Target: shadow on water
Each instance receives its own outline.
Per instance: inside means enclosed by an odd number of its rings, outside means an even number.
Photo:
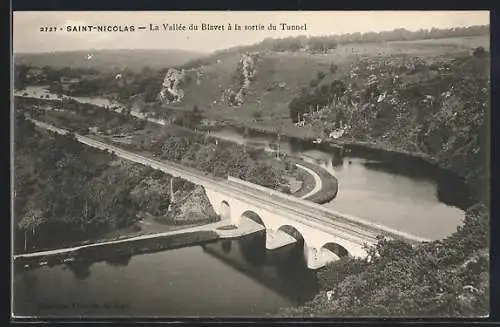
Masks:
[[[163,238],[143,239],[123,243],[103,245],[98,247],[91,247],[79,249],[78,251],[51,255],[46,257],[20,258],[16,259],[14,265],[16,273],[31,270],[35,270],[44,264],[50,267],[58,266],[63,264],[72,270],[77,278],[86,278],[90,276],[90,272],[89,268],[93,263],[104,262],[115,267],[122,266],[127,266],[133,256],[142,254],[159,252],[213,240],[217,238],[217,233],[209,231],[200,231],[202,232],[183,233]]]
[[[272,251],[266,250],[265,245],[265,231],[231,240],[223,240],[207,241],[200,244],[205,252],[217,258],[219,262],[244,274],[267,288],[296,303],[302,303],[311,299],[317,292],[318,288],[314,271],[308,269],[304,257],[304,242],[298,234],[298,242]],[[81,280],[90,277],[91,273],[90,267],[96,262],[101,261],[115,267],[119,266],[126,267],[134,256],[145,252],[143,251],[132,254],[123,253],[123,248],[111,247],[106,250],[106,255],[88,254],[66,265],[72,272],[75,278]],[[164,250],[146,251],[147,253],[169,251]]]
[[[91,273],[90,267],[93,263],[93,262],[86,260],[78,260],[67,264],[66,265],[72,272],[75,278],[75,279],[80,280],[86,279],[86,278],[90,277]]]
[[[340,155],[340,151],[335,151],[338,153],[334,153],[331,158],[332,166],[333,167],[337,169],[341,168],[342,167],[344,163],[344,159],[343,156]]]
[[[241,252],[242,258],[245,263],[255,267],[261,267],[265,265],[266,263],[265,239],[265,235],[257,235],[253,237],[245,237],[238,239],[232,242],[237,242],[239,246],[238,246]]]
[[[420,180],[433,181],[436,185],[436,196],[439,201],[447,205],[454,206],[459,208],[465,211],[472,203],[472,198],[469,190],[461,179],[449,172],[419,159],[401,157],[390,161],[366,162],[361,163],[368,169],[412,178],[414,180]]]
[[[471,192],[464,184],[462,180],[455,175],[447,171],[425,161],[420,158],[414,157],[404,154],[376,149],[361,145],[350,145],[343,148],[333,146],[327,143],[314,144],[310,141],[291,137],[282,136],[281,139],[282,148],[290,152],[289,154],[302,156],[307,151],[319,151],[328,156],[327,161],[331,158],[331,163],[332,167],[338,170],[343,169],[345,159],[351,164],[350,158],[359,158],[369,162],[363,163],[364,167],[371,170],[381,171],[410,178],[414,180],[422,180],[433,181],[437,186],[437,199],[447,205],[454,206],[464,210],[472,204]],[[250,130],[246,130],[244,134],[244,128],[239,128],[225,127],[224,130],[229,134],[244,135],[249,143],[253,139],[266,140],[270,142],[276,142],[276,135],[274,134]],[[307,161],[320,165],[324,164],[321,159],[310,157]],[[329,165],[328,161],[325,165]]]
[[[266,237],[264,232],[259,232],[254,234],[231,240],[220,240],[202,245],[204,251],[217,259],[224,264],[246,275],[271,290],[293,302],[298,304],[306,301],[312,299],[319,289],[314,271],[308,269],[304,257],[304,244],[302,239],[295,243],[272,251],[266,250],[265,245]]]
[[[130,263],[132,256],[133,255],[127,254],[121,254],[123,255],[119,255],[113,256],[105,260],[106,263],[112,266],[117,267],[122,267],[126,266]]]
[[[351,159],[356,158],[363,160],[356,162],[368,170],[384,172],[393,175],[397,175],[409,178],[415,181],[432,181],[436,186],[436,196],[439,201],[447,205],[456,207],[462,210],[465,210],[474,203],[470,189],[466,186],[463,180],[453,173],[419,158],[397,153],[384,152],[377,150],[357,147],[347,148],[343,151],[339,149],[332,149],[329,151],[332,167],[340,171],[346,161],[350,164],[352,163]]]
[[[231,250],[232,246],[232,242],[229,240],[225,240],[223,241],[222,242],[222,249],[225,254],[228,254]]]
[[[235,239],[201,239],[180,245],[176,242],[161,240],[150,240],[133,243],[105,246],[81,252],[73,256],[72,261],[68,262],[63,257],[45,258],[51,263],[46,266],[62,266],[63,270],[70,270],[76,280],[84,280],[90,278],[94,269],[101,269],[100,265],[93,268],[94,263],[103,262],[114,267],[127,267],[133,256],[149,253],[163,252],[176,248],[201,246],[205,254],[216,258],[218,262],[240,272],[270,290],[297,304],[310,300],[316,293],[318,288],[315,277],[314,271],[308,269],[304,258],[303,241],[271,251],[266,250],[265,243],[266,239],[265,231]],[[23,263],[17,264],[16,274],[20,275],[27,289],[35,288],[38,266],[32,261],[30,267],[26,268]]]
[[[89,278],[91,275],[91,271],[90,267],[97,262],[91,259],[93,258],[85,257],[65,264],[65,266],[71,270],[76,280],[81,280]],[[114,267],[126,267],[130,262],[132,258],[132,255],[122,254],[117,254],[115,255],[111,255],[103,261],[107,264]]]

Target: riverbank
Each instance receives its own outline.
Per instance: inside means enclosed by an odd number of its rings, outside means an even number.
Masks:
[[[314,190],[316,182],[314,176],[298,166],[297,167],[298,171],[297,172],[298,176],[297,178],[301,180],[302,184],[301,188],[296,191],[297,192],[292,192],[291,195],[297,197],[297,198],[301,198],[305,196]]]
[[[52,266],[82,260],[90,262],[95,262],[113,258],[166,250],[181,247],[190,246],[219,239],[232,239],[264,231],[263,226],[249,219],[242,219],[239,226],[230,225],[228,221],[220,221],[212,223],[186,227],[182,228],[172,228],[165,231],[161,231],[154,229],[145,234],[128,235],[120,237],[116,239],[105,239],[88,244],[71,247],[38,252],[34,252],[14,255],[15,263],[25,268],[34,268],[46,265]]]
[[[311,143],[321,137],[320,133],[314,131],[303,127],[302,128],[292,125],[281,128],[275,126],[259,125],[234,121],[227,121],[219,125],[223,127],[230,127],[241,130],[268,135],[276,135],[279,133],[283,139],[287,139],[292,141],[307,142]],[[437,165],[438,163],[437,159],[420,152],[413,152],[395,147],[387,143],[362,141],[346,138],[340,138],[335,140],[331,139],[322,141],[323,142],[317,144],[318,149],[342,149],[355,147],[379,151],[395,155],[407,156],[424,160],[431,164]]]
[[[65,242],[52,247],[41,247],[33,249],[29,252],[14,252],[14,256],[19,256],[28,255],[33,252],[48,252],[63,248],[88,246],[93,244],[127,240],[132,238],[151,235],[174,232],[181,232],[196,227],[202,226],[211,223],[203,221],[196,223],[190,223],[179,225],[163,223],[159,223],[153,215],[146,215],[133,224],[127,227],[105,233],[105,234],[79,241],[71,242]]]
[[[461,189],[456,192],[462,199],[458,201],[451,199],[453,205],[457,206],[462,209],[466,208],[474,202],[469,201],[468,187],[462,186],[463,182],[453,171],[442,167],[437,164],[437,160],[433,160],[429,157],[420,153],[413,153],[396,148],[385,143],[367,142],[356,141],[351,139],[342,138],[341,140],[329,141],[313,144],[315,139],[313,135],[299,135],[294,132],[299,131],[309,128],[301,128],[291,125],[290,128],[282,129],[284,133],[281,141],[289,140],[301,147],[311,147],[318,150],[326,152],[338,152],[340,157],[345,153],[349,156],[355,157],[359,156],[364,157],[366,153],[371,159],[384,162],[392,161],[401,163],[401,174],[407,174],[408,170],[423,171],[430,172],[434,180],[445,180],[452,179],[457,181],[452,183]],[[232,126],[244,134],[255,134],[256,135],[263,134],[270,136],[276,136],[271,130],[263,128],[254,124],[245,127],[241,124],[226,121],[224,122],[219,122],[217,129],[221,126]],[[304,189],[293,195],[302,196],[314,188],[313,183],[313,177],[308,175],[302,174],[302,178],[307,184],[303,185]],[[319,200],[324,204],[336,196],[332,194],[330,196]],[[466,201],[466,205],[456,204]],[[209,137],[214,136],[209,133]]]
[[[327,140],[314,144],[317,149],[323,151],[340,151],[341,156],[346,153],[351,156],[355,156],[359,153],[367,154],[374,157],[384,161],[395,161],[412,162],[416,165],[425,165],[427,170],[431,171],[434,176],[439,179],[441,174],[456,181],[456,184],[461,186],[461,191],[467,193],[464,197],[464,201],[468,203],[464,207],[465,209],[477,201],[475,194],[472,190],[474,186],[467,182],[466,178],[442,162],[437,158],[421,152],[410,151],[390,144],[386,142],[368,141],[361,141],[346,137],[334,140]],[[286,128],[279,128],[272,126],[249,124],[233,121],[226,121],[220,124],[225,127],[235,128],[238,131],[257,135],[276,136],[279,130],[282,140],[286,140],[300,144],[311,144],[319,138],[319,134],[310,133],[306,133],[301,130],[308,128],[301,128],[291,125]]]
[[[151,136],[145,136],[149,131],[147,127],[144,127],[144,132],[142,133],[135,131],[126,139],[117,139],[112,136],[107,136],[102,134],[90,133],[101,141],[109,143],[119,143],[124,146],[132,146],[133,143],[137,144],[133,150],[138,151],[138,146],[142,149],[147,137],[151,138]],[[318,186],[317,176],[303,169],[298,172],[298,174],[302,185],[296,192],[292,192],[293,195],[300,197],[310,194],[311,191],[318,189],[320,193],[325,193],[325,189],[321,190],[321,185]],[[322,168],[311,165],[308,165],[310,170],[313,170],[321,179],[325,179],[320,184],[325,185],[333,186],[337,183],[328,181],[329,174],[325,174]],[[75,117],[68,117],[71,118],[61,125],[61,121],[55,117],[45,116],[44,120],[49,119],[49,123],[57,125],[63,128],[67,128],[75,121]],[[261,156],[260,161],[274,167],[279,170],[283,170],[283,165],[280,161],[276,161],[274,157],[270,156],[265,158]],[[322,201],[316,203],[323,203],[333,199],[336,193],[336,190],[328,190],[329,196],[321,195],[317,198]],[[89,126],[71,126],[74,131],[86,134],[88,127],[93,124],[88,124]],[[179,130],[197,134],[200,134],[195,131],[176,126]],[[42,101],[47,102],[52,100],[33,98],[27,97],[33,101],[38,102]],[[133,142],[132,139],[134,135],[141,140],[138,142]],[[152,157],[153,155],[152,151],[148,151],[148,157]],[[73,113],[80,113],[73,110],[69,111]],[[296,176],[288,176],[291,178],[298,177]],[[227,142],[227,140],[219,139],[222,141]],[[288,187],[292,189],[293,184]],[[186,163],[192,162],[189,159]],[[315,197],[311,200],[315,202]],[[25,98],[24,96],[20,96],[20,98]],[[78,130],[82,128],[82,132]],[[120,114],[118,113],[112,112],[115,114]],[[205,135],[207,133],[201,133]]]
[[[115,257],[121,257],[125,256],[130,257],[137,254],[143,254],[177,248],[205,242],[214,241],[220,238],[216,232],[211,230],[197,230],[197,231],[156,233],[155,235],[141,235],[145,237],[129,238],[67,249],[61,249],[65,251],[46,251],[44,255],[30,256],[20,256],[16,257],[14,262],[17,268],[22,269],[34,269],[46,265],[51,267],[65,263],[69,264],[80,261],[93,262],[103,261]],[[186,228],[186,230],[192,230],[192,228]]]
[[[184,180],[135,162],[124,160],[105,151],[81,145],[78,140],[46,131],[46,127],[39,128],[23,116],[16,116],[16,130],[24,136],[16,145],[16,208],[13,252],[17,255],[35,251],[50,251],[54,249],[85,246],[91,244],[115,241],[145,235],[177,231],[211,223],[220,219],[215,213],[205,193],[204,189]],[[58,150],[57,156],[51,157],[45,162],[40,162],[35,158],[46,157],[46,148]],[[27,188],[25,181],[36,181],[32,189]],[[49,207],[46,199],[51,199],[54,204]],[[66,165],[54,164],[66,160]],[[67,158],[79,158],[72,161]]]
[[[316,272],[321,289],[315,297],[304,305],[280,309],[280,317],[327,317],[357,316],[400,317],[401,315],[435,317],[466,316],[473,317],[486,316],[490,309],[489,296],[490,292],[489,279],[489,209],[480,203],[468,209],[463,227],[457,229],[455,233],[443,239],[419,244],[413,246],[394,240],[380,240],[372,250],[374,254],[370,259],[347,258],[331,263]],[[435,278],[422,278],[423,270],[428,274],[435,274]]]
[[[144,235],[149,235],[168,232],[180,231],[207,224],[207,222],[194,223],[182,225],[177,225],[158,222],[156,217],[149,214],[143,217],[132,226],[122,229],[110,232],[99,238],[87,240],[74,245],[87,245],[93,243],[97,243],[120,240],[131,238]]]
[[[319,190],[309,195],[305,194],[299,197],[307,196],[303,199],[319,204],[323,204],[332,200],[335,198],[338,192],[338,182],[337,178],[322,168],[318,166],[302,160],[295,158],[291,158],[294,164],[303,166],[308,169],[314,172],[320,180]],[[293,194],[294,196],[298,196],[297,194]],[[308,173],[309,177],[312,175]]]

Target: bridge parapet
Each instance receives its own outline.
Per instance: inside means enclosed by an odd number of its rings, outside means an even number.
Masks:
[[[352,225],[356,225],[375,234],[395,239],[400,239],[408,241],[411,243],[425,242],[431,240],[416,236],[384,226],[370,222],[360,218],[338,212],[334,210],[326,208],[324,206],[277,191],[249,182],[228,175],[228,182],[237,184],[263,192],[271,196],[280,198],[284,200],[315,211],[315,213],[319,213],[323,219],[334,220]]]

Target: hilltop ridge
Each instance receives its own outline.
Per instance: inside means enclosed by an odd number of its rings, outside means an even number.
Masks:
[[[47,66],[58,68],[70,67],[75,68],[90,68],[105,71],[127,68],[135,71],[139,71],[146,65],[154,69],[161,69],[167,67],[181,65],[188,61],[204,56],[204,53],[175,49],[168,49],[164,50],[156,49],[120,49],[116,50],[87,50],[63,51],[40,53],[14,53],[14,61],[16,65],[25,64],[38,67]],[[91,61],[87,59],[89,55],[92,55]]]

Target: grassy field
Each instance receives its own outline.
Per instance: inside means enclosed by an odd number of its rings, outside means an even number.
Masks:
[[[318,132],[310,128],[294,128],[289,115],[288,105],[292,99],[300,93],[302,88],[309,88],[311,80],[317,77],[318,72],[326,72],[328,80],[340,79],[351,71],[359,61],[368,58],[387,60],[404,57],[418,57],[427,61],[441,59],[445,56],[459,57],[471,53],[473,49],[479,46],[489,49],[489,36],[471,37],[390,42],[382,43],[340,45],[333,52],[325,54],[262,52],[256,56],[256,78],[251,84],[244,103],[239,107],[232,107],[221,101],[221,95],[225,89],[237,87],[237,70],[241,53],[224,53],[214,57],[211,64],[196,67],[187,71],[193,80],[184,88],[185,96],[181,104],[175,107],[192,108],[195,104],[204,109],[204,114],[209,118],[229,121],[270,131],[282,130],[288,134],[301,137],[316,137]],[[258,122],[253,118],[254,111],[262,111],[262,117]],[[332,75],[329,70],[331,63],[338,67]]]

